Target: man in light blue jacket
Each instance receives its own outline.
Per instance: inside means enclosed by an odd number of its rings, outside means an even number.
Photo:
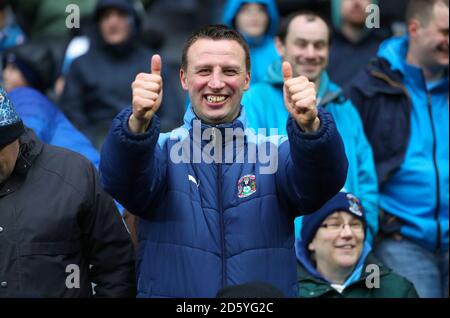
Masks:
[[[16,107],[18,113],[26,125],[33,130],[41,141],[48,144],[66,148],[79,153],[86,157],[98,170],[100,159],[99,153],[85,136],[75,128],[63,113],[45,96],[38,91],[30,87],[23,86],[15,88],[9,92],[9,97]]]
[[[420,297],[448,297],[449,293],[449,74],[449,0],[410,0],[407,13],[408,36],[391,38],[382,43],[377,56],[349,87],[348,94],[360,112],[366,134],[373,149],[380,189],[380,230],[382,238],[375,248],[375,253],[384,263],[413,282]]]
[[[371,243],[378,230],[378,210],[377,203],[378,193],[377,182],[372,152],[363,130],[361,120],[355,107],[344,97],[340,88],[330,81],[325,70],[328,61],[330,31],[325,21],[311,11],[302,13],[295,13],[285,19],[282,24],[276,41],[278,50],[284,60],[289,61],[293,67],[294,75],[304,75],[316,84],[318,95],[318,105],[328,111],[332,116],[336,123],[337,128],[343,139],[345,150],[349,163],[349,170],[344,188],[362,199],[369,229],[367,233],[369,242]],[[269,129],[277,127],[279,134],[286,134],[286,121],[288,114],[284,106],[283,97],[283,84],[281,68],[282,61],[278,60],[270,66],[264,81],[253,86],[244,94],[243,103],[246,110],[249,127],[255,129],[266,128],[265,134],[272,134]],[[296,236],[299,232],[300,223],[298,218],[296,224]]]

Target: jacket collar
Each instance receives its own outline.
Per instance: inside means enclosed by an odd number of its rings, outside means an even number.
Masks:
[[[14,172],[12,173],[26,174],[34,163],[36,159],[42,151],[43,147],[43,143],[37,138],[35,134],[31,129],[27,128],[25,133],[20,137],[20,150],[19,155]]]
[[[327,72],[323,71],[321,75],[320,82],[320,86],[318,92],[318,106],[326,107],[330,103],[342,104],[346,100],[340,87],[331,81]]]
[[[325,106],[330,103],[334,102],[340,104],[344,102],[345,100],[342,89],[330,80],[328,73],[324,70],[321,74],[320,85],[317,95],[319,101],[318,106]],[[274,85],[278,85],[282,86],[283,84],[282,72],[281,68],[282,64],[282,59],[278,59],[270,65],[263,81],[269,84]]]
[[[225,123],[213,126],[214,125],[209,125],[205,123],[201,122],[201,127],[202,131],[206,129],[214,127],[222,131],[226,128],[240,128],[245,129],[248,127],[244,107],[240,106],[240,111],[239,115],[233,122],[229,123]],[[183,128],[190,130],[193,128],[193,120],[200,120],[198,116],[195,113],[193,109],[192,104],[189,104],[184,116],[184,121]]]
[[[16,161],[15,167],[11,175],[0,187],[0,197],[14,192],[18,188],[29,171],[42,151],[43,147],[43,143],[39,140],[31,129],[26,128],[25,132],[21,135],[19,139],[20,143],[20,148],[18,157]]]
[[[302,263],[297,263],[297,269],[298,281],[300,288],[303,288],[310,292],[313,292],[314,297],[319,297],[331,290],[334,290],[330,283],[325,280],[312,276],[305,268]],[[379,270],[380,278],[392,272],[389,268],[383,265],[373,254],[374,253],[369,253],[363,266],[363,269],[367,268],[368,265],[374,265],[378,266]],[[363,270],[361,273],[359,278],[354,281],[345,288],[343,292],[350,286],[357,285],[363,283],[364,285],[366,279],[370,273]]]
[[[415,82],[420,83],[424,82],[423,72],[420,68],[407,62],[407,56],[409,44],[409,36],[403,36],[401,37],[393,37],[388,39],[381,44],[377,54],[381,58],[388,62],[392,72],[400,72],[402,79],[407,77],[412,78]],[[447,71],[443,78],[433,83],[429,83],[429,91],[443,87],[448,90],[449,75],[448,68]]]

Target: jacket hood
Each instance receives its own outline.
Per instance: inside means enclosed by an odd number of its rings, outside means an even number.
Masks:
[[[317,94],[318,98],[318,106],[325,106],[330,103],[342,104],[346,101],[342,89],[337,85],[331,81],[327,72],[323,71],[321,75],[319,89]]]
[[[99,0],[97,4],[96,8],[94,12],[94,20],[98,25],[101,13],[108,8],[116,8],[121,10],[127,13],[129,20],[131,31],[129,37],[125,42],[121,44],[112,45],[105,43],[101,35],[99,27],[97,27],[95,32],[95,36],[99,39],[100,45],[106,47],[106,51],[111,51],[112,54],[120,57],[124,55],[127,55],[132,48],[132,43],[133,39],[137,37],[141,24],[141,20],[136,9],[135,8],[132,0]]]
[[[283,85],[282,70],[281,72],[282,66],[282,59],[279,59],[269,65],[268,69],[267,67],[267,72],[262,81],[272,85]]]
[[[404,66],[406,59],[408,48],[408,36],[403,36],[401,37],[392,37],[386,40],[381,43],[377,53],[377,56],[389,62],[392,71],[400,71],[403,75],[405,71]]]
[[[307,243],[299,237],[295,242],[295,247],[296,257],[299,263],[302,264],[305,269],[309,274],[315,278],[326,281],[330,283],[327,279],[322,276],[316,269],[312,261],[311,262],[310,254],[307,248]],[[356,281],[360,278],[362,273],[365,262],[372,249],[370,244],[365,240],[362,252],[360,257],[351,275],[347,279],[344,283],[344,288]]]
[[[20,136],[20,150],[19,154],[14,171],[14,173],[25,175],[33,164],[42,151],[43,149],[43,144],[37,137],[33,130],[26,128],[24,133]]]
[[[94,14],[94,19],[98,22],[100,15],[102,11],[108,8],[117,8],[125,12],[130,16],[134,16],[137,17],[137,13],[133,5],[132,0],[99,0],[95,9]]]
[[[392,37],[382,42],[378,51],[377,56],[387,61],[390,65],[390,69],[394,72],[398,71],[403,77],[412,76],[418,76],[420,69],[417,67],[408,63],[406,60],[409,44],[409,36],[403,36],[401,37]],[[448,89],[448,79],[449,73],[447,68],[446,74],[443,79],[437,81],[428,88],[431,90],[438,86],[440,87],[444,87]]]
[[[252,38],[243,33],[243,35],[249,44],[250,46],[265,42],[268,38],[269,39],[273,38],[276,34],[278,29],[279,19],[279,13],[276,4],[275,0],[228,0],[225,5],[222,20],[223,23],[231,27],[235,28],[235,20],[236,16],[240,9],[243,4],[248,3],[261,4],[265,6],[269,17],[269,25],[265,33],[262,37],[258,38]]]
[[[345,100],[342,89],[330,80],[328,73],[324,70],[321,75],[320,86],[318,92],[318,105],[323,106],[331,102],[343,103]],[[282,86],[283,82],[281,66],[283,61],[280,59],[270,65],[264,78],[263,81],[271,85],[278,85]]]

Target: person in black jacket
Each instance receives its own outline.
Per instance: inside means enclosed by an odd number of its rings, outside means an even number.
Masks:
[[[97,5],[94,18],[98,29],[90,41],[89,51],[73,61],[66,77],[64,90],[60,102],[62,110],[73,123],[79,129],[91,140],[96,148],[100,148],[107,133],[113,118],[128,104],[132,97],[130,86],[136,74],[149,70],[152,51],[143,45],[137,37],[138,33],[139,20],[130,0],[100,0]],[[183,107],[173,108],[182,105],[183,101],[173,100],[179,98],[174,89],[168,89],[165,104],[167,104],[166,110],[159,114],[162,119],[162,131],[168,131],[182,124]],[[167,77],[178,79],[178,72],[171,76],[166,73]]]
[[[25,128],[4,91],[0,87],[0,298],[11,297],[134,297],[136,293],[135,288],[134,255],[130,237],[112,200],[100,187],[96,170],[90,162],[79,154],[60,148],[44,144],[38,140],[33,132]]]

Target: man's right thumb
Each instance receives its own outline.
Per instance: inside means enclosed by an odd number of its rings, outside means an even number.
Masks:
[[[152,56],[151,63],[151,74],[160,75],[161,75],[161,71],[162,65],[161,57],[157,54],[156,54]]]
[[[286,61],[284,61],[282,65],[282,69],[283,81],[285,82],[293,77],[293,73],[292,68],[290,63]]]

